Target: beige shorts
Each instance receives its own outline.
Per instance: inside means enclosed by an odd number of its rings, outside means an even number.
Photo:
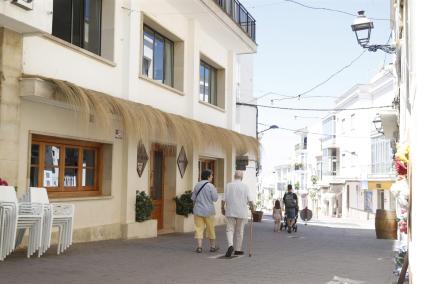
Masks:
[[[205,228],[206,228],[207,233],[206,237],[209,239],[216,239],[215,230],[215,216],[204,217],[195,215],[194,217],[195,231],[195,239],[203,239],[203,236]]]

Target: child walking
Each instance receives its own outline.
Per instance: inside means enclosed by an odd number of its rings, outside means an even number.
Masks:
[[[282,218],[282,212],[279,200],[276,200],[275,203],[273,210],[274,228],[274,232],[276,232],[279,230],[279,226],[281,222]]]

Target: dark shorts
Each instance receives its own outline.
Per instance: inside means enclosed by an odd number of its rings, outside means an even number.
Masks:
[[[295,208],[289,208],[285,209],[285,212],[288,219],[294,219],[295,217],[296,212]]]

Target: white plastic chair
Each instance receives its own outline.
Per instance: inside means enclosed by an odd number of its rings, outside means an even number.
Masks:
[[[12,186],[0,186],[0,209],[1,207],[0,216],[1,220],[0,237],[0,245],[1,249],[0,254],[0,260],[4,260],[4,258],[12,252],[15,248],[16,231],[19,229],[29,229],[29,240],[27,252],[27,256],[28,258],[40,248],[41,244],[43,217],[43,209],[42,204],[34,203],[20,202],[18,203],[15,190]]]
[[[49,203],[47,192],[45,188],[30,187],[28,193],[29,201],[44,204],[45,216],[43,226],[44,232],[42,238],[41,254],[45,252],[50,247],[52,227],[59,227],[59,238],[57,252],[59,254],[66,250],[72,243],[73,226],[74,216],[74,204]]]

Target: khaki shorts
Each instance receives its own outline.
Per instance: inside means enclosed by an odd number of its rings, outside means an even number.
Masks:
[[[209,239],[216,239],[215,230],[215,216],[204,217],[195,215],[194,217],[195,231],[195,239],[203,239],[203,234],[205,229],[205,227],[207,232],[206,237]]]

